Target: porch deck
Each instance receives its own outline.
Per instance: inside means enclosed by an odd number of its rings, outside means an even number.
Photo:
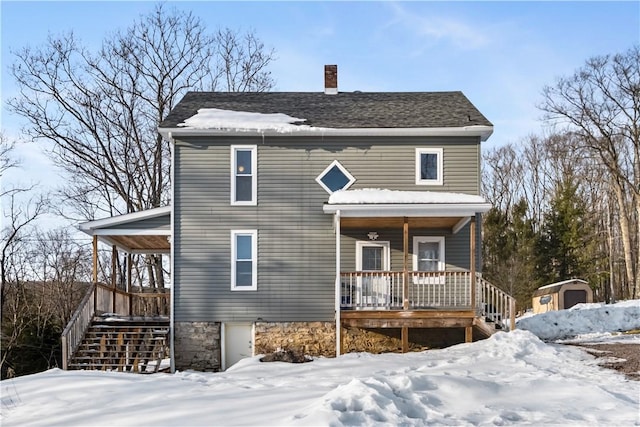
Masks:
[[[405,271],[360,271],[358,272],[341,272],[340,277],[340,328],[386,329],[391,328],[402,329],[402,351],[408,350],[409,329],[417,328],[424,329],[463,328],[466,343],[472,341],[474,336],[488,337],[497,330],[510,330],[515,328],[515,299],[483,279],[480,275],[467,271],[449,271],[427,272]]]

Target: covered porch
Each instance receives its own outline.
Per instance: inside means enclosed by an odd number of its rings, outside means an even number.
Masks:
[[[464,328],[465,342],[473,340],[474,331],[486,337],[498,329],[509,329],[515,326],[514,299],[483,279],[478,267],[480,263],[480,243],[478,224],[481,215],[491,207],[479,196],[450,193],[390,191],[386,190],[347,190],[334,193],[324,208],[324,213],[333,214],[336,244],[336,295],[337,331],[346,327],[369,328],[400,328],[402,332],[402,350],[408,350],[409,328]]]
[[[108,369],[138,372],[152,372],[158,369],[162,361],[169,357],[169,336],[171,297],[170,288],[133,286],[132,273],[132,257],[137,254],[170,255],[170,235],[171,207],[163,207],[79,224],[78,229],[92,237],[93,279],[84,297],[61,335],[63,355],[63,369]],[[106,244],[111,250],[109,279],[105,282],[99,282],[98,243]],[[119,266],[117,260],[124,253],[124,265]],[[152,368],[147,367],[151,363],[156,365]]]

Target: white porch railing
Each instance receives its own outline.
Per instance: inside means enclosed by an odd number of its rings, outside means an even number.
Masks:
[[[406,290],[408,302],[408,310],[474,310],[478,316],[500,325],[502,329],[509,330],[515,328],[515,299],[485,280],[478,274],[476,278],[476,302],[472,303],[471,281],[472,273],[467,271],[419,272],[412,271],[406,272],[407,284],[405,288],[405,273],[401,271],[376,271],[372,272],[341,272],[341,309],[346,310],[403,310],[404,295]]]
[[[408,288],[409,296],[409,307],[415,309],[429,309],[433,308],[448,309],[471,309],[471,276],[469,272],[459,271],[447,271],[443,272],[409,272],[409,284]]]
[[[515,300],[514,298],[485,280],[481,277],[477,277],[477,286],[478,314],[484,317],[488,320],[498,325],[503,329],[510,330],[515,329]]]
[[[374,272],[350,272],[341,274],[341,306],[344,308],[378,310],[392,310],[402,309],[403,305],[403,272],[379,271]]]
[[[73,315],[71,319],[61,334],[62,355],[63,369],[67,370],[70,359],[82,341],[85,333],[91,322],[95,313],[95,309],[94,292],[96,288],[96,284],[92,283],[87,290],[85,295]]]

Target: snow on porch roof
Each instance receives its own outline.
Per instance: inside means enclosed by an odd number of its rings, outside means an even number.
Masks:
[[[324,213],[334,213],[340,211],[341,216],[353,217],[396,216],[453,217],[467,217],[486,212],[491,208],[491,204],[487,203],[481,196],[458,193],[423,191],[403,191],[380,189],[359,189],[355,190],[343,190],[335,192],[329,197],[328,203],[323,206]]]

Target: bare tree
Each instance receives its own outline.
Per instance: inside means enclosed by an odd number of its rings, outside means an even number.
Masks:
[[[614,277],[617,273],[613,267],[619,248],[610,238],[620,235],[609,227],[611,215],[608,208],[611,200],[600,162],[581,149],[581,138],[574,133],[553,132],[543,136],[529,135],[516,144],[507,144],[484,153],[483,192],[494,207],[483,217],[483,238],[484,270],[491,281],[516,296],[521,306],[527,306],[535,288],[555,278],[548,276],[553,266],[548,255],[554,250],[558,260],[566,247],[580,247],[579,253],[574,258],[580,262],[580,269],[573,269],[570,274],[578,274],[591,283],[600,299],[610,300],[624,293],[614,288]],[[566,221],[567,228],[553,226],[553,219]],[[579,209],[570,210],[569,203],[579,203]],[[580,229],[580,235],[570,234],[574,226]],[[558,191],[569,188],[573,190],[564,195]],[[560,205],[564,212],[554,212]]]
[[[226,28],[210,35],[202,21],[191,14],[167,9],[161,3],[150,13],[139,18],[128,29],[117,32],[105,39],[99,52],[92,52],[82,46],[72,33],[58,37],[51,37],[43,46],[35,48],[27,47],[14,53],[16,59],[10,71],[21,89],[21,95],[8,101],[12,110],[28,120],[27,134],[36,140],[45,139],[53,142],[52,158],[70,177],[63,191],[66,206],[73,206],[76,219],[91,220],[98,216],[122,214],[165,205],[169,202],[170,146],[157,132],[158,125],[188,90],[257,91],[269,90],[274,84],[268,68],[274,57],[274,52],[267,49],[252,31],[244,34]],[[151,255],[145,262],[149,281],[163,287],[160,256]]]
[[[33,277],[36,282],[44,284],[43,291],[51,305],[50,309],[57,321],[62,325],[66,325],[70,319],[79,302],[82,298],[91,279],[91,258],[88,246],[74,239],[67,228],[50,230],[39,233],[30,246],[30,261],[33,266]]]
[[[41,195],[32,195],[28,201],[20,201],[21,196],[31,194],[35,185],[17,187],[15,186],[3,187],[0,193],[2,200],[2,227],[0,231],[0,293],[1,309],[5,308],[6,291],[11,279],[8,273],[10,260],[17,248],[21,246],[28,233],[26,231],[33,222],[46,211],[48,204],[47,198]],[[19,166],[19,162],[12,155],[16,143],[0,133],[0,180],[8,170]]]
[[[7,171],[18,166],[19,162],[12,156],[12,154],[15,148],[15,141],[11,140],[2,132],[0,132],[0,181]],[[6,195],[13,190],[8,188],[3,185],[0,189],[0,198]]]
[[[597,156],[609,175],[608,180],[618,208],[618,222],[621,232],[627,281],[633,288],[630,292],[630,297],[637,297],[640,290],[640,275],[638,271],[640,264],[640,173],[640,46],[634,46],[625,53],[591,58],[571,76],[558,79],[555,85],[545,87],[543,91],[544,100],[540,106],[549,121],[566,124],[568,129],[579,138],[588,155]]]

